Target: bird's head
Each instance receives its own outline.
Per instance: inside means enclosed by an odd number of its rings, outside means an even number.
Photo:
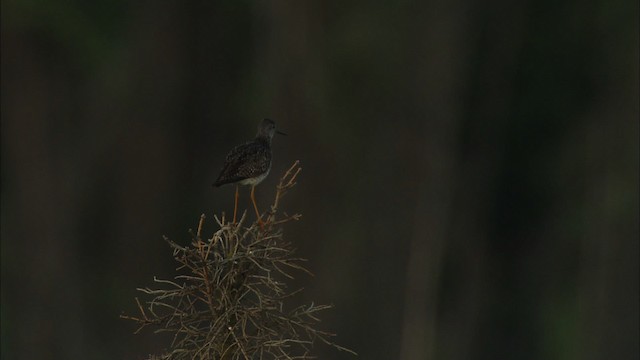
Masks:
[[[282,135],[286,135],[286,134],[276,129],[276,126],[274,121],[269,119],[263,119],[258,128],[258,132],[256,137],[264,137],[270,140],[272,139],[275,133],[281,134]]]

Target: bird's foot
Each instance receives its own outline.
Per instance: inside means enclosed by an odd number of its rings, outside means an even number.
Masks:
[[[264,229],[267,223],[263,221],[261,217],[257,219],[257,222],[260,227],[261,230],[264,231]]]

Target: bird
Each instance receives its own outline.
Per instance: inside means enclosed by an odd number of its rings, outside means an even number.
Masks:
[[[276,129],[275,121],[268,119],[263,119],[258,126],[258,131],[254,139],[243,144],[236,146],[227,154],[221,171],[213,186],[218,187],[223,185],[232,183],[236,185],[233,223],[236,223],[236,218],[238,203],[239,192],[238,185],[251,185],[251,198],[256,215],[258,219],[258,223],[262,224],[261,220],[261,216],[255,200],[255,186],[262,182],[268,175],[271,169],[272,161],[272,157],[271,142],[274,134],[287,135]]]

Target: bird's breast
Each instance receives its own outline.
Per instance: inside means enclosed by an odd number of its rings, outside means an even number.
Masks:
[[[256,185],[260,183],[267,177],[269,173],[271,168],[271,164],[269,164],[269,166],[267,170],[263,173],[255,177],[248,178],[237,182],[241,185],[252,185],[252,186]]]

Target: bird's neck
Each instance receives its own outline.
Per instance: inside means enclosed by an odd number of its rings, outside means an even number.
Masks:
[[[262,142],[270,145],[271,143],[271,138],[267,136],[259,135],[257,135],[255,139],[256,142]]]

